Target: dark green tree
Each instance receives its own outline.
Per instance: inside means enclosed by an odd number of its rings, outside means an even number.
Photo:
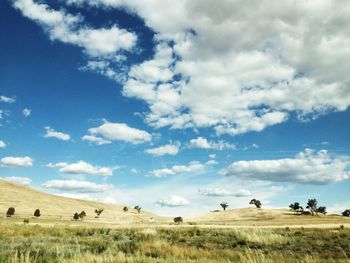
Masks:
[[[9,207],[11,208],[8,208],[6,215],[8,217],[10,217],[14,215],[15,213],[15,208],[13,207]]]
[[[39,216],[40,218],[41,214],[39,209],[36,209],[34,213],[34,216],[38,218]]]
[[[229,205],[228,206],[227,202],[223,202],[221,204],[220,202],[220,206],[223,208],[224,212],[226,209]]]

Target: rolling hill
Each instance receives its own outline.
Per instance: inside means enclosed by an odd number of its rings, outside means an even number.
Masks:
[[[144,211],[142,211],[139,215],[136,210],[130,207],[128,212],[123,212],[123,206],[119,205],[101,203],[97,202],[70,198],[63,197],[41,192],[25,186],[15,184],[4,180],[0,180],[0,214],[4,215],[9,207],[14,207],[16,211],[14,218],[32,217],[36,208],[40,209],[41,213],[40,219],[47,219],[44,221],[64,221],[71,220],[74,213],[77,212],[85,211],[87,215],[84,222],[123,224],[123,225],[145,223],[150,222],[152,217],[155,221],[164,221],[166,219]],[[94,210],[98,208],[103,208],[104,210],[100,217],[101,218],[95,218]]]

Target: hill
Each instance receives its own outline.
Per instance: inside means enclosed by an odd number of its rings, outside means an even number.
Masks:
[[[317,226],[335,224],[335,225],[342,224],[350,224],[350,218],[343,217],[338,215],[320,215],[316,216],[306,215],[301,215],[293,212],[288,209],[259,209],[250,207],[252,208],[246,208],[234,209],[223,211],[213,211],[192,219],[191,221],[199,224],[212,225],[212,224],[219,225],[255,226],[278,226],[317,225]]]
[[[119,205],[101,203],[97,202],[70,198],[58,196],[38,191],[28,187],[12,183],[4,180],[0,180],[0,214],[4,215],[9,207],[14,207],[16,211],[14,218],[32,217],[36,208],[40,209],[42,215],[39,219],[46,219],[45,222],[56,221],[71,221],[73,214],[77,212],[85,211],[87,215],[83,222],[90,222],[104,224],[111,224],[109,223],[117,224],[130,225],[149,222],[152,217],[156,220],[164,222],[165,218],[159,217],[153,214],[143,211],[139,215],[136,210],[130,207],[128,212],[123,212],[123,206]],[[104,210],[100,217],[96,220],[94,210],[98,208],[103,208]]]

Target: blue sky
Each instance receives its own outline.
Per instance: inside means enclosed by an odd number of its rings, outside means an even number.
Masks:
[[[0,177],[56,194],[128,205],[139,205],[147,210],[166,215],[194,215],[218,208],[220,202],[227,201],[230,208],[247,207],[250,199],[259,198],[265,207],[286,207],[294,200],[304,204],[308,198],[315,197],[335,213],[349,207],[350,127],[349,47],[350,39],[347,32],[350,5],[337,0],[294,4],[286,0],[274,5],[262,0],[258,9],[251,1],[224,1],[214,6],[208,1],[170,1],[72,0],[50,1],[15,0],[2,3],[0,12]]]

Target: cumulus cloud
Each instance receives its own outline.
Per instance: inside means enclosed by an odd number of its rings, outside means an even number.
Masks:
[[[145,131],[138,129],[130,127],[124,123],[112,123],[104,120],[104,123],[98,127],[92,128],[89,129],[90,136],[94,136],[96,138],[100,138],[104,140],[111,141],[123,141],[135,144],[137,144],[151,141],[152,135]]]
[[[13,98],[1,95],[0,98],[0,102],[7,103],[14,103],[16,100]]]
[[[251,196],[251,192],[249,190],[245,189],[239,189],[235,194],[234,192],[234,196],[237,197],[246,197]]]
[[[75,174],[90,175],[111,176],[113,173],[113,169],[109,167],[106,167],[94,166],[86,162],[82,161],[77,161],[79,162],[69,164],[64,162],[56,163],[55,164],[51,163],[47,164],[47,167],[54,168],[59,168],[59,172],[69,174]]]
[[[350,174],[349,170],[350,162],[348,157],[334,156],[330,155],[326,150],[321,150],[317,152],[310,149],[305,149],[305,151],[299,153],[293,158],[288,158],[272,160],[263,160],[237,161],[233,163],[222,172],[223,175],[228,176],[236,176],[243,179],[251,179],[272,181],[285,182],[290,182],[306,184],[326,184],[350,179]]]
[[[218,135],[226,134],[235,135],[253,131],[259,132],[268,127],[285,121],[296,112],[300,120],[311,119],[331,111],[344,111],[350,106],[349,78],[348,74],[350,49],[350,37],[348,33],[348,18],[350,14],[350,3],[336,0],[324,0],[316,2],[297,2],[290,0],[272,3],[268,0],[259,1],[259,9],[254,1],[221,1],[213,7],[210,0],[156,1],[135,0],[131,1],[109,0],[67,0],[68,3],[79,5],[85,4],[97,7],[122,8],[143,18],[147,26],[157,33],[155,39],[156,44],[154,57],[130,68],[127,79],[123,84],[123,95],[145,101],[149,107],[146,117],[147,123],[155,127],[187,128],[213,127]]]
[[[26,108],[25,107],[22,111],[23,116],[26,118],[30,116],[32,111],[33,110]]]
[[[104,192],[113,188],[113,186],[109,184],[98,184],[91,182],[86,181],[66,180],[51,180],[46,182],[42,185],[42,186],[49,189],[53,189],[63,191],[69,191],[81,193],[99,193]]]
[[[81,138],[81,139],[85,141],[87,141],[92,144],[99,145],[111,144],[112,142],[108,140],[102,139],[104,138],[97,137],[93,135],[86,135]]]
[[[170,168],[158,169],[154,170],[150,172],[150,175],[156,177],[165,177],[169,175],[173,175],[183,173],[192,173],[202,171],[207,167],[207,164],[203,164],[199,162],[195,161],[191,161],[188,165],[175,165]]]
[[[12,182],[17,184],[26,185],[30,185],[32,183],[32,179],[25,177],[9,176],[11,177],[5,177],[1,178],[1,179]]]
[[[195,139],[191,139],[189,145],[190,148],[212,149],[218,150],[231,149],[236,149],[236,146],[227,142],[223,141],[213,142],[214,141],[209,141],[205,138],[201,137],[199,137]]]
[[[45,127],[46,133],[44,136],[44,138],[55,138],[59,140],[65,141],[69,141],[71,139],[70,135],[65,133],[56,131],[53,129],[49,127]]]
[[[190,204],[188,200],[183,197],[175,195],[171,195],[171,196],[165,198],[157,201],[156,203],[163,207],[165,206],[168,207],[173,207],[186,206]]]
[[[136,35],[126,30],[118,28],[116,25],[106,28],[95,29],[90,27],[86,24],[84,24],[84,18],[80,15],[73,15],[68,13],[64,10],[54,10],[44,3],[37,3],[31,0],[15,0],[13,4],[15,8],[19,10],[26,17],[34,21],[42,26],[44,30],[48,33],[51,40],[58,40],[62,42],[78,46],[84,49],[87,54],[92,57],[97,57],[110,56],[121,50],[129,50],[136,44]]]
[[[5,157],[0,160],[1,165],[7,167],[28,167],[33,165],[33,159],[27,156],[25,157]]]
[[[4,141],[0,140],[0,148],[5,148],[6,147],[6,143]]]
[[[177,143],[173,144],[169,144],[165,145],[155,148],[145,150],[145,153],[157,156],[162,156],[167,154],[170,155],[175,155],[179,152],[180,144],[178,141]]]

